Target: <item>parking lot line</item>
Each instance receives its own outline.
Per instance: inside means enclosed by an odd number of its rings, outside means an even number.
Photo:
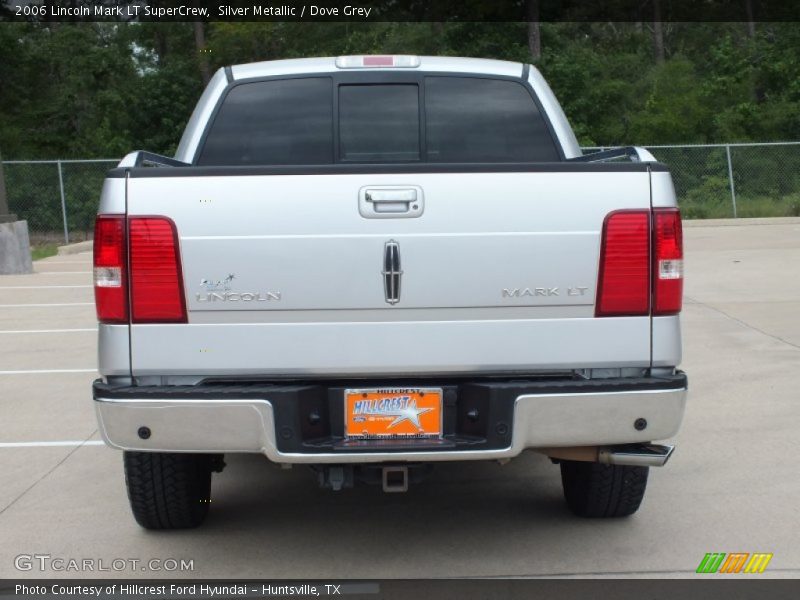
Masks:
[[[96,373],[98,368],[92,368],[90,369],[60,369],[38,370],[8,370],[0,371],[0,375],[15,375],[38,374],[51,374],[74,373]]]
[[[84,446],[106,446],[105,442],[98,440],[91,440],[87,441],[77,440],[69,440],[65,441],[48,441],[26,442],[0,442],[0,449],[5,448],[25,448],[48,447],[61,447]]]
[[[66,274],[86,274],[88,275],[93,274],[93,271],[37,271],[33,274],[61,275]]]
[[[80,302],[78,303],[48,303],[26,304],[4,304],[0,305],[0,308],[8,308],[31,307],[52,307],[75,306],[92,306],[96,303],[92,302]]]
[[[96,332],[98,328],[76,328],[74,329],[53,329],[31,330],[0,330],[0,334],[26,334],[31,333],[35,334],[44,333],[63,333],[86,332]]]
[[[52,285],[48,286],[46,285],[44,286],[0,286],[0,290],[23,289],[54,289],[77,288],[90,288],[94,286],[90,285]]]

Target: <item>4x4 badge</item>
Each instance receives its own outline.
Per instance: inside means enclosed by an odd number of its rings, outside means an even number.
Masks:
[[[394,240],[389,240],[385,245],[384,251],[383,268],[382,272],[384,283],[385,301],[393,305],[399,302],[400,298],[401,282],[402,274],[400,256],[399,243]]]

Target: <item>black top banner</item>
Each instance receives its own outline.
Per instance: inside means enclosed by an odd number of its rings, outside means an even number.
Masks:
[[[800,6],[797,0],[352,0],[323,0],[270,2],[266,0],[224,0],[197,2],[182,2],[178,0],[34,0],[28,1],[0,0],[0,21],[82,21],[137,22],[204,21],[336,21],[369,22],[408,21],[416,22],[433,21],[557,22],[562,21],[643,22],[653,21],[674,22],[725,21],[729,22],[780,21],[800,21]]]

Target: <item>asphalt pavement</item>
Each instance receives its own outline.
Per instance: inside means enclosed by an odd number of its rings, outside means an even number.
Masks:
[[[97,431],[89,386],[96,375],[96,329],[91,283],[91,252],[54,257],[35,262],[36,274],[0,277],[0,577],[116,577],[397,578],[473,576],[691,577],[707,552],[765,552],[775,554],[763,577],[800,577],[800,480],[797,462],[800,391],[800,218],[686,223],[686,295],[683,313],[684,363],[690,379],[689,403],[675,454],[666,467],[652,470],[643,508],[633,517],[619,520],[583,520],[570,515],[563,502],[558,468],[541,455],[529,453],[508,463],[456,463],[437,466],[432,476],[404,494],[384,494],[379,488],[363,486],[337,493],[320,490],[306,466],[284,471],[258,455],[227,456],[228,468],[214,478],[211,512],[205,526],[191,531],[151,532],[138,528],[128,509],[120,453],[101,444]],[[91,560],[96,571],[54,570],[52,559]]]

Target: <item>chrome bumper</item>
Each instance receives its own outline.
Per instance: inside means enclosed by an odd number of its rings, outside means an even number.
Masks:
[[[613,446],[665,439],[676,434],[682,420],[687,394],[686,388],[674,389],[615,391],[611,392],[520,395],[515,399],[511,443],[501,449],[444,451],[428,450],[393,452],[368,451],[353,453],[330,452],[308,453],[281,452],[278,448],[273,405],[268,398],[256,400],[204,399],[114,399],[95,396],[95,403],[101,434],[108,445],[123,450],[211,453],[261,453],[275,463],[345,463],[478,460],[512,458],[527,449],[587,446]],[[634,424],[641,419],[646,420],[647,426],[640,431]],[[139,433],[143,426],[149,431],[145,440]]]

